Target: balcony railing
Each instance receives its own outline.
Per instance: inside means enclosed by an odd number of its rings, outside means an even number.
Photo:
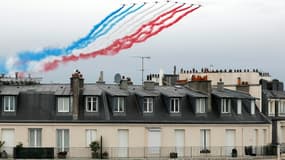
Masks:
[[[258,156],[260,157],[275,156],[277,151],[275,146],[271,146],[245,147],[238,146],[240,147],[234,147],[219,146],[215,147],[209,147],[205,150],[200,147],[128,147],[124,148],[120,147],[102,147],[102,153],[107,152],[109,158],[169,158],[171,152],[177,153],[177,156],[183,158],[216,157],[224,157],[224,158],[233,156],[233,149],[235,150],[237,158],[238,157]],[[91,151],[89,147],[74,147],[72,148],[68,148],[67,157],[74,158],[91,158]],[[2,151],[5,150],[8,154],[9,157],[13,157],[13,148],[2,147]],[[54,148],[54,157],[57,157],[58,150],[60,149]],[[98,152],[101,153],[101,151]]]

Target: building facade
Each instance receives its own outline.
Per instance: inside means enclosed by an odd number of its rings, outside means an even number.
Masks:
[[[3,82],[0,86],[0,99],[1,103],[0,128],[1,141],[6,141],[3,148],[12,156],[12,148],[20,142],[26,147],[53,147],[55,152],[67,151],[69,157],[91,157],[89,145],[92,141],[102,141],[103,151],[109,152],[109,157],[132,157],[136,158],[155,157],[169,157],[170,152],[176,152],[179,157],[224,156],[231,156],[233,148],[237,150],[238,156],[246,156],[245,146],[253,146],[252,153],[258,154],[263,151],[256,146],[264,146],[270,144],[272,140],[271,129],[271,121],[260,112],[256,104],[256,98],[245,92],[230,90],[224,87],[224,83],[220,81],[214,89],[210,81],[204,80],[191,81],[185,85],[175,86],[156,86],[153,81],[147,80],[142,86],[130,85],[127,80],[121,80],[120,84],[106,84],[102,81],[95,83],[85,83],[82,74],[78,71],[72,74],[69,84],[47,84],[29,83],[18,80],[11,82]]]

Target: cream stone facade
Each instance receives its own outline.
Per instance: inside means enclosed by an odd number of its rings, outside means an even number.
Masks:
[[[20,142],[23,143],[24,147],[29,147],[28,138],[28,128],[42,128],[42,147],[52,147],[56,148],[56,129],[68,129],[70,134],[69,139],[69,151],[68,156],[73,157],[90,157],[91,153],[90,149],[86,143],[86,129],[92,129],[96,130],[96,140],[100,141],[100,137],[102,136],[103,142],[103,150],[108,151],[111,157],[118,157],[119,151],[119,144],[118,130],[126,130],[128,133],[128,157],[147,157],[146,151],[148,147],[148,134],[149,128],[158,128],[160,131],[161,143],[159,147],[161,148],[159,155],[163,157],[167,157],[171,151],[175,151],[175,131],[180,130],[184,132],[184,144],[183,148],[184,152],[184,157],[201,156],[200,150],[201,144],[200,140],[201,132],[200,134],[201,129],[206,129],[210,131],[210,143],[209,147],[212,155],[219,155],[226,150],[226,130],[233,130],[235,133],[234,141],[235,145],[229,147],[237,147],[239,155],[244,155],[244,146],[263,146],[271,143],[271,125],[269,124],[230,125],[216,124],[211,125],[207,124],[158,124],[100,124],[54,123],[53,124],[47,123],[42,124],[34,123],[17,123],[2,123],[0,126],[1,136],[3,130],[7,129],[14,130],[15,134],[13,146],[3,146],[6,148],[13,147]]]

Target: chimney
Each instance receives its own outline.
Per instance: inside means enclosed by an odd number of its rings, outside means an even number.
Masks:
[[[284,91],[284,83],[283,82],[279,82],[278,87],[278,91]]]
[[[155,86],[155,82],[153,81],[151,81],[151,77],[149,76],[147,76],[147,81],[144,81],[143,89],[144,88],[146,90],[154,90]]]
[[[162,69],[160,69],[159,76],[159,86],[163,86],[163,80],[164,74]]]
[[[224,81],[223,83],[221,78],[217,84],[217,87],[218,91],[224,91]]]
[[[97,80],[96,84],[105,84],[105,82],[103,76],[103,71],[100,71],[100,75],[98,81]]]
[[[272,90],[277,91],[278,91],[278,88],[279,80],[275,79],[273,80],[272,81]]]
[[[248,82],[246,82],[242,81],[241,83],[236,85],[236,90],[239,91],[247,93],[249,93],[249,86]]]
[[[120,89],[127,90],[128,88],[128,80],[124,78],[126,77],[123,76],[121,81],[120,82],[119,87],[120,85]]]
[[[237,79],[237,85],[241,85],[241,78],[239,76]]]
[[[208,95],[208,106],[207,111],[211,112],[212,110],[211,96],[212,90],[211,81],[209,80],[191,80],[193,81],[189,81],[188,84],[189,88],[194,90],[199,91]]]
[[[75,70],[74,74],[73,72],[71,79],[70,77],[71,82],[71,86],[72,98],[73,98],[72,103],[72,112],[73,120],[77,120],[78,119],[79,107],[79,102],[80,96],[82,93],[84,85],[84,80],[82,74],[77,70]]]

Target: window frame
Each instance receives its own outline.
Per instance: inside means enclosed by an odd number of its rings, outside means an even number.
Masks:
[[[16,110],[16,96],[9,95],[5,95],[1,98],[3,98],[3,112],[9,112],[7,113],[15,112]],[[8,103],[8,104],[5,103],[9,102]],[[9,106],[6,106],[7,105]]]
[[[221,101],[221,113],[224,114],[231,113],[231,99],[226,98],[222,98]]]
[[[242,99],[237,99],[237,113],[238,115],[242,114]]]
[[[143,112],[146,113],[153,113],[154,105],[154,98],[152,97],[144,97],[143,100]]]
[[[70,130],[68,129],[56,129],[56,145],[58,152],[69,151],[70,145]],[[58,142],[59,138],[58,136],[60,135],[61,133],[61,145],[60,147],[60,142]],[[68,140],[68,142],[64,141],[67,139]],[[64,136],[67,136],[67,138],[66,137]],[[66,132],[66,135],[65,134]]]
[[[210,153],[210,142],[211,134],[210,129],[200,129],[200,153]]]
[[[284,99],[280,99],[278,109],[279,116],[285,116],[285,100]],[[281,113],[281,111],[282,111],[282,112]]]
[[[206,98],[197,98],[196,101],[196,113],[206,113]],[[202,102],[203,100],[203,104]]]
[[[118,97],[114,97],[114,104],[113,111],[117,113],[123,113],[125,111],[126,99],[127,98],[120,96],[116,96]]]
[[[90,113],[94,112],[98,112],[99,110],[99,97],[97,96],[86,96],[85,99],[85,111],[89,113],[92,112]],[[90,109],[89,108],[89,104],[91,104]]]
[[[41,147],[42,145],[42,128],[28,128],[28,141],[29,147]],[[32,144],[32,142],[31,138],[34,139],[34,144]],[[34,135],[34,137],[31,137],[31,135]],[[34,132],[33,134],[31,133]],[[39,141],[37,140],[39,139]],[[39,135],[39,138],[38,137]]]
[[[255,107],[255,100],[253,98],[251,101],[250,99],[250,104],[251,112],[250,110],[251,115],[254,115],[256,111],[254,110],[256,110]]]
[[[170,113],[180,113],[180,98],[170,98]],[[173,103],[173,107],[172,105]]]
[[[58,97],[57,98],[57,112],[60,113],[70,113],[72,110],[72,103],[73,101],[72,96],[60,96]],[[62,99],[66,99],[62,101],[63,103],[63,107],[60,107],[60,101],[58,101]],[[65,105],[65,100],[66,102],[68,98],[68,107],[66,108]],[[64,110],[66,109],[69,108],[67,109],[69,110]]]
[[[90,147],[89,146],[92,142],[97,140],[97,130],[95,129],[86,129],[85,131],[86,147]],[[87,137],[90,136],[92,137]]]
[[[268,99],[268,116],[275,116],[275,100],[270,99],[269,101]]]

